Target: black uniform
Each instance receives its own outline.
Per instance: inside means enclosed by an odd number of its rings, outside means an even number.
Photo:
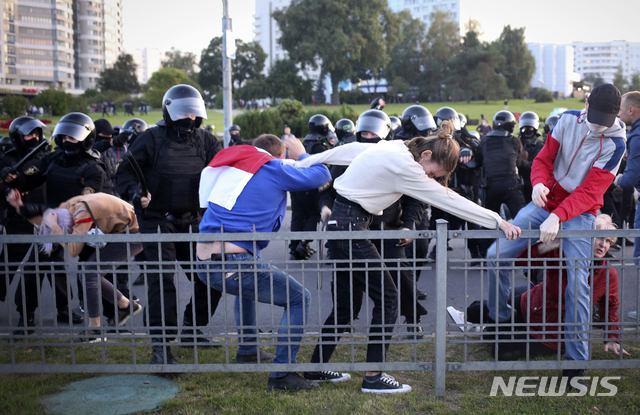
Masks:
[[[145,177],[151,197],[150,205],[142,211],[139,220],[141,233],[157,233],[159,226],[161,233],[180,233],[197,232],[201,218],[198,192],[201,171],[222,147],[215,137],[201,128],[196,128],[185,141],[181,140],[175,129],[166,128],[163,121],[158,126],[152,127],[140,135],[130,147],[130,152],[138,163]],[[147,273],[148,288],[149,326],[161,326],[163,322],[162,304],[164,307],[164,325],[169,326],[178,326],[176,287],[174,281],[175,264],[163,265],[163,269],[172,270],[162,274],[162,283],[158,272]],[[211,300],[211,314],[215,311],[222,292],[209,288],[200,281],[190,265],[181,265],[194,285],[194,296],[186,307],[184,313],[184,326],[194,326],[192,303],[195,303],[195,322],[197,326],[205,326],[209,323],[208,296]],[[147,260],[155,262],[193,261],[191,254],[196,252],[195,243],[173,242],[163,242],[159,251],[157,243],[142,243]],[[140,187],[132,167],[126,159],[119,166],[116,176],[116,189],[122,196],[133,200]],[[151,334],[160,334],[162,330],[152,330]],[[151,271],[159,269],[158,265],[150,266]],[[167,334],[175,334],[175,330],[168,330]]]
[[[318,206],[319,196],[319,189],[312,189],[310,190],[290,193],[291,199],[291,209],[292,213],[291,224],[291,231],[295,232],[300,231],[315,231],[321,216]],[[316,154],[332,148],[328,140],[330,138],[314,133],[306,136],[302,143],[305,149],[308,154]],[[308,241],[292,240],[289,245],[290,254],[299,259],[304,259],[304,255],[296,254],[296,248],[300,252],[302,250],[306,252]]]
[[[540,133],[536,131],[536,135],[531,138],[526,138],[520,135],[520,140],[522,144],[522,150],[521,157],[518,158],[517,162],[518,172],[522,179],[522,190],[525,201],[525,205],[532,201],[531,194],[532,196],[531,172],[532,162],[544,146],[544,142],[539,139]]]

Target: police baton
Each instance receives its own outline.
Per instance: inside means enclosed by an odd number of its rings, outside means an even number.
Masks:
[[[131,153],[127,153],[127,158],[132,167],[137,178],[140,184],[141,192],[142,197],[148,197],[148,190],[145,178],[136,160]]]
[[[47,139],[43,139],[43,141],[24,157],[16,164],[16,165],[12,167],[17,171],[23,167],[27,162],[30,159],[43,148],[49,145],[49,141]]]

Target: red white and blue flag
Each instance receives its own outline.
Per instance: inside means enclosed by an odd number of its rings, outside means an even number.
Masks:
[[[264,150],[255,147],[251,145],[238,145],[221,150],[202,171],[200,181],[199,194],[200,206],[205,209],[210,201],[228,210],[232,209],[245,186],[262,165],[275,158]]]

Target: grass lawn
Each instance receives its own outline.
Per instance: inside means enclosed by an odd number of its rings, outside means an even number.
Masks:
[[[360,389],[363,373],[351,372],[352,380],[337,384],[324,384],[318,389],[310,392],[274,393],[266,391],[267,373],[212,373],[168,375],[179,384],[180,391],[175,398],[164,403],[160,413],[175,415],[221,414],[234,413],[263,414],[421,414],[425,413],[446,414],[452,413],[479,414],[507,413],[512,414],[570,413],[585,414],[640,414],[640,368],[625,370],[595,370],[588,372],[589,376],[622,376],[621,380],[615,383],[619,391],[615,397],[519,397],[489,396],[494,376],[558,376],[559,371],[446,372],[446,398],[440,401],[434,397],[434,373],[430,371],[391,372],[401,382],[410,384],[414,390],[407,394],[381,396],[361,393]],[[40,400],[72,382],[100,375],[82,374],[41,374],[37,375],[1,374],[0,379],[0,414],[44,414]],[[419,344],[415,350],[411,345],[393,345],[389,353],[389,361],[413,361],[415,352],[424,362],[433,360],[433,343]],[[130,360],[130,350],[123,346],[107,346],[107,363],[125,363]],[[82,347],[77,349],[77,363],[98,363],[100,359],[100,347]],[[468,346],[467,357],[469,361],[490,360],[488,345],[476,345]],[[16,360],[20,362],[39,362],[40,356],[39,347],[16,349]],[[199,361],[205,363],[221,363],[225,361],[224,349],[200,351]],[[67,363],[68,355],[63,348],[45,352],[50,362]],[[174,353],[183,363],[194,362],[193,350],[174,346]],[[345,345],[338,347],[332,361],[350,362],[350,348]],[[462,346],[449,345],[449,361],[462,361]],[[309,362],[312,346],[303,346],[298,356],[298,362]],[[136,348],[140,360],[146,362],[150,355],[150,346]],[[637,359],[640,348],[637,343],[626,343],[625,348]],[[356,346],[355,361],[365,361],[365,346]],[[594,359],[612,359],[601,351],[594,345]],[[7,363],[8,348],[0,347],[0,363]],[[229,348],[231,362],[236,350]]]

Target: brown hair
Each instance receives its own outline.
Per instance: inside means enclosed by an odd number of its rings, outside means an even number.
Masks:
[[[270,134],[262,134],[254,140],[254,146],[258,148],[262,149],[266,151],[275,157],[280,157],[285,154],[286,148],[284,144],[281,139],[274,135]]]
[[[640,92],[636,91],[632,91],[625,93],[622,97],[622,98],[626,98],[628,104],[633,107],[640,108]]]
[[[453,139],[454,127],[450,120],[443,121],[437,134],[433,134],[426,137],[416,137],[410,140],[404,142],[407,147],[416,161],[419,161],[424,151],[432,151],[431,161],[438,164],[450,174],[456,167],[458,162],[460,149],[459,144]]]

